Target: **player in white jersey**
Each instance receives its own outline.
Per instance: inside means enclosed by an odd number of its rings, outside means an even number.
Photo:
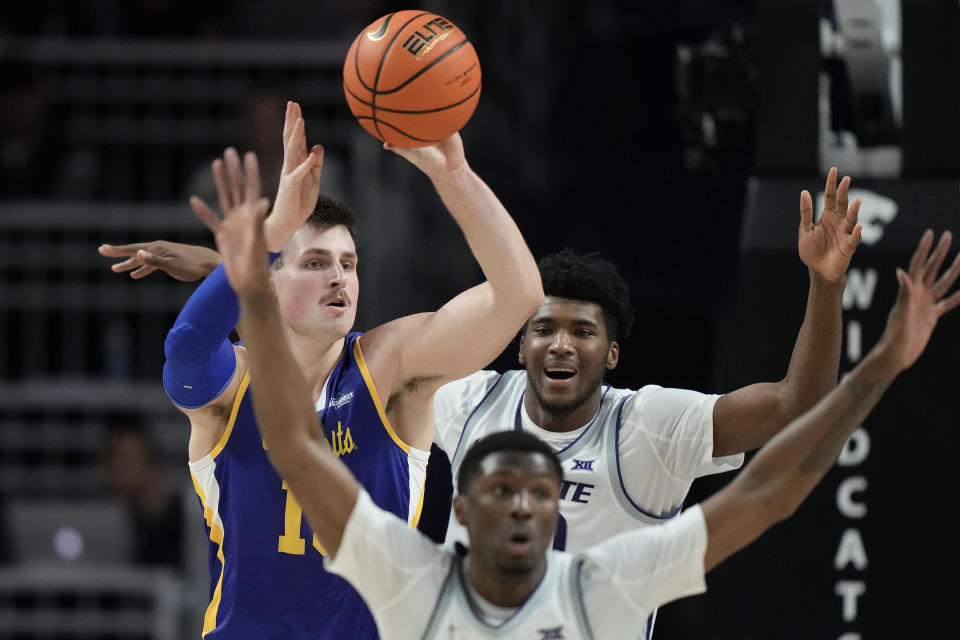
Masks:
[[[845,273],[861,236],[857,220],[859,199],[848,206],[849,177],[838,183],[835,167],[826,178],[824,210],[817,224],[813,224],[812,199],[807,191],[802,192],[798,251],[811,276],[807,310],[785,378],[779,382],[755,384],[720,396],[650,385],[637,390],[613,388],[603,383],[604,373],[616,366],[620,355],[619,338],[628,336],[633,317],[626,284],[612,264],[595,256],[580,256],[568,250],[539,261],[546,300],[522,330],[519,358],[525,369],[504,373],[482,371],[441,387],[434,397],[436,443],[449,454],[454,475],[470,443],[490,433],[507,429],[530,432],[551,444],[561,459],[565,476],[560,495],[560,516],[553,548],[578,551],[621,532],[666,521],[679,513],[694,478],[740,467],[744,452],[757,448],[832,389],[837,380],[841,340],[841,306]],[[465,533],[451,514],[446,540],[465,541]]]
[[[240,331],[245,337],[253,386],[261,400],[254,409],[271,461],[299,499],[312,530],[328,553],[327,568],[349,580],[367,601],[383,639],[400,638],[619,638],[644,620],[652,609],[668,601],[705,590],[704,573],[750,542],[775,523],[789,517],[829,469],[845,443],[899,373],[912,365],[923,351],[940,316],[960,304],[960,292],[945,296],[960,274],[960,255],[938,280],[937,276],[952,239],[946,232],[932,254],[933,232],[925,232],[907,272],[898,269],[899,293],[879,342],[835,390],[773,438],[734,481],[710,498],[665,525],[627,532],[575,555],[548,550],[556,525],[564,472],[551,446],[528,434],[509,431],[493,434],[474,444],[461,460],[454,509],[472,544],[467,554],[434,544],[397,517],[376,507],[324,439],[308,386],[285,339],[275,297],[271,292],[260,211],[240,208],[221,220],[205,218],[225,259],[226,274],[241,303]]]

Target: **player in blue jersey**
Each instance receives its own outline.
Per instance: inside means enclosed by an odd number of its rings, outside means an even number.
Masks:
[[[308,149],[299,106],[289,102],[284,129],[285,156],[280,185],[273,211],[264,224],[267,248],[279,253],[272,265],[270,285],[283,318],[281,330],[310,389],[315,412],[326,424],[325,440],[379,506],[415,526],[419,515],[432,433],[433,394],[438,386],[477,370],[500,353],[543,297],[537,267],[516,225],[497,198],[466,163],[459,134],[425,149],[392,149],[426,174],[463,232],[487,281],[462,293],[435,312],[403,317],[361,334],[352,331],[359,291],[353,217],[347,207],[319,195],[323,148]],[[297,498],[270,465],[256,425],[255,408],[271,399],[252,389],[247,349],[227,340],[240,312],[221,266],[202,283],[185,306],[165,341],[164,385],[170,397],[191,419],[189,454],[192,479],[203,506],[210,541],[211,598],[202,630],[205,638],[375,638],[374,621],[359,596],[345,581],[323,570],[324,547],[305,524]],[[256,158],[230,149],[212,166],[220,205],[227,218],[243,208],[268,209],[261,197]],[[206,203],[195,197],[190,202],[199,215],[214,216]]]
[[[705,590],[704,574],[778,522],[789,517],[828,471],[847,440],[897,376],[920,357],[940,317],[960,304],[960,291],[947,295],[960,274],[960,255],[938,279],[952,236],[946,232],[933,252],[933,232],[925,232],[906,272],[898,268],[899,293],[879,342],[840,385],[774,437],[727,487],[664,525],[622,533],[575,555],[547,551],[557,522],[564,471],[551,446],[521,431],[498,432],[476,442],[464,457],[458,473],[457,520],[468,529],[470,552],[455,552],[432,543],[375,504],[325,443],[331,426],[320,424],[311,404],[310,390],[283,336],[281,317],[271,288],[259,209],[251,207],[233,209],[223,221],[204,213],[225,259],[227,277],[241,301],[240,332],[247,337],[253,384],[264,401],[257,404],[256,415],[273,463],[301,499],[306,517],[330,555],[330,570],[349,579],[369,603],[383,638],[623,638],[661,604]]]

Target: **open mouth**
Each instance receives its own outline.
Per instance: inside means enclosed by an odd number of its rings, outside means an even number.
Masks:
[[[520,533],[516,533],[509,536],[508,540],[507,549],[511,554],[516,554],[521,555],[529,552],[531,543],[531,539],[529,535]]]
[[[344,301],[342,300],[334,300],[327,304],[327,306],[331,306],[340,308],[344,308],[346,305]]]
[[[545,375],[550,379],[560,381],[567,380],[573,377],[576,373],[573,369],[561,367],[551,367],[545,369]]]

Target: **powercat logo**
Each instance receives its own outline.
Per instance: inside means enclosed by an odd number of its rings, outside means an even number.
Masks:
[[[867,245],[874,245],[882,238],[885,226],[894,220],[898,212],[898,206],[896,202],[888,197],[867,189],[849,189],[848,195],[849,203],[860,197],[862,202],[857,221],[862,225],[861,241]],[[822,212],[824,201],[824,195],[821,191],[818,195],[815,211]]]
[[[416,29],[402,44],[402,48],[409,52],[419,62],[440,42],[450,36],[449,32],[456,27],[441,17],[434,17]]]

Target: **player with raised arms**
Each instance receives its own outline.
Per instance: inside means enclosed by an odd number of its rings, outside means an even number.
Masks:
[[[629,334],[633,319],[627,286],[611,263],[593,255],[581,256],[569,250],[543,258],[538,265],[547,299],[523,326],[519,357],[525,369],[507,372],[481,371],[441,387],[435,395],[435,441],[449,454],[455,475],[470,444],[488,434],[506,429],[530,432],[549,443],[559,455],[565,473],[554,549],[577,551],[624,531],[665,522],[679,514],[694,478],[740,467],[745,451],[756,449],[835,386],[839,367],[842,301],[845,273],[861,236],[857,218],[860,201],[848,202],[849,176],[839,181],[835,167],[826,178],[823,212],[814,224],[812,198],[806,190],[801,193],[798,253],[811,274],[806,311],[784,379],[777,382],[759,383],[721,395],[648,385],[638,390],[613,388],[603,383],[605,371],[615,368],[620,358],[619,340]],[[140,278],[157,268],[184,279],[196,279],[220,257],[211,250],[159,241],[119,248],[131,259],[114,267]],[[451,512],[447,540],[465,542],[466,534]],[[653,617],[645,623],[644,635],[651,635]]]
[[[458,472],[459,493],[454,504],[457,521],[467,528],[470,550],[437,546],[400,519],[378,507],[328,445],[307,385],[284,337],[284,323],[272,292],[261,219],[263,211],[252,192],[246,205],[232,208],[224,220],[200,211],[225,259],[227,278],[241,300],[240,332],[246,337],[252,385],[262,400],[255,410],[273,464],[300,499],[307,518],[329,555],[327,568],[349,580],[367,600],[383,638],[620,638],[643,622],[657,605],[705,590],[704,573],[792,514],[829,469],[847,440],[896,377],[921,355],[939,318],[960,303],[960,291],[947,295],[960,273],[960,257],[938,278],[952,238],[947,231],[932,252],[933,232],[925,231],[906,272],[898,269],[899,292],[879,341],[842,383],[772,438],[729,486],[663,525],[623,533],[575,554],[547,550],[557,522],[564,472],[552,446],[520,431],[499,432],[479,440],[465,453]]]
[[[430,147],[411,150],[389,147],[427,175],[464,234],[487,280],[460,294],[437,311],[404,317],[363,333],[351,332],[359,293],[353,214],[340,203],[318,196],[323,153],[319,146],[308,151],[299,105],[287,105],[284,133],[285,155],[279,191],[259,241],[275,255],[266,284],[282,324],[277,327],[286,354],[296,353],[297,380],[313,413],[328,425],[322,440],[359,481],[377,505],[414,527],[420,514],[427,460],[431,443],[433,393],[438,386],[475,371],[499,354],[543,297],[537,267],[517,227],[499,200],[467,164],[459,134]],[[194,292],[165,340],[164,386],[172,401],[190,417],[189,467],[203,510],[210,539],[211,601],[204,618],[204,638],[374,638],[377,629],[361,598],[345,581],[323,570],[324,540],[313,536],[303,521],[298,495],[271,467],[254,418],[261,404],[272,402],[265,387],[250,388],[249,350],[227,338],[239,318],[239,306],[220,266]],[[227,220],[241,215],[236,211],[256,209],[261,217],[270,204],[261,198],[256,158],[249,152],[242,161],[234,149],[212,164],[219,201]],[[216,217],[205,203],[194,196],[190,204],[205,220]],[[100,253],[116,255],[115,247],[103,246]]]

